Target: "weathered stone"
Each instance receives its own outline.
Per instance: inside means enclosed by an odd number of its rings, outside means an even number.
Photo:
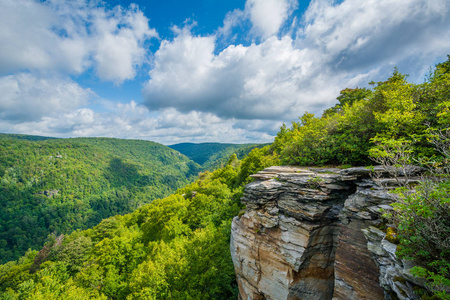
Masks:
[[[267,169],[253,177],[258,180],[247,186],[242,201],[247,204],[247,211],[242,217],[233,219],[231,249],[242,299],[331,299],[334,283],[334,257],[338,215],[342,205],[335,204],[337,200],[344,199],[351,191],[351,186],[342,181],[338,172],[321,174],[311,170],[286,167]]]
[[[385,177],[389,175],[379,167],[374,168],[382,176],[377,180],[370,178],[370,170],[364,167],[341,170],[333,168],[270,167],[252,176],[257,180],[246,187],[242,202],[246,204],[246,211],[240,218],[236,217],[232,222],[231,249],[239,290],[239,299],[304,299],[324,299],[384,299],[386,295],[394,293],[400,299],[416,299],[413,290],[416,285],[424,286],[424,282],[413,277],[410,272],[411,266],[396,257],[396,246],[385,239],[386,233],[375,227],[382,224],[381,214],[392,209],[390,205],[397,199],[388,191],[399,185],[397,179]]]
[[[372,169],[368,167],[356,167],[344,169],[339,172],[343,175],[350,175],[364,177],[369,177],[372,172],[379,172],[382,173],[387,174],[382,166],[374,166],[372,171]]]
[[[333,299],[339,299],[343,300],[352,299],[384,299],[384,292],[379,283],[379,273],[378,268],[372,258],[371,252],[367,248],[367,241],[361,229],[367,228],[367,224],[360,220],[353,220],[347,225],[341,225],[340,232],[338,239],[335,261],[335,273],[336,283],[333,296]]]

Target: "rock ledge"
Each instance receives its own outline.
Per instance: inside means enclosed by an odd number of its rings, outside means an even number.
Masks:
[[[300,168],[287,166],[277,167],[268,168],[252,176],[256,180],[247,185],[242,201],[246,206],[246,212],[240,217],[235,217],[232,223],[231,244],[231,252],[236,272],[240,299],[324,299],[390,299],[389,293],[396,293],[400,299],[413,299],[412,287],[421,283],[409,278],[408,268],[395,257],[395,246],[384,239],[385,234],[377,228],[381,222],[381,211],[390,209],[389,204],[394,201],[393,197],[371,180],[367,168],[352,168],[343,170],[332,168]],[[394,278],[405,278],[404,285]]]

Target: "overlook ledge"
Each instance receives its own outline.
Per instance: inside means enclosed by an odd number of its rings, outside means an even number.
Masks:
[[[268,168],[253,175],[256,180],[246,186],[242,201],[246,206],[246,213],[233,219],[230,248],[238,282],[240,299],[287,299],[291,300],[298,299],[391,299],[391,295],[396,294],[399,299],[418,299],[412,290],[416,285],[423,286],[423,282],[411,276],[409,270],[411,266],[395,257],[396,246],[385,239],[386,234],[380,228],[382,224],[381,211],[391,209],[390,204],[395,200],[391,194],[370,178],[370,171],[363,167],[346,169],[328,168],[301,168],[286,166]],[[396,187],[391,183],[390,188]]]

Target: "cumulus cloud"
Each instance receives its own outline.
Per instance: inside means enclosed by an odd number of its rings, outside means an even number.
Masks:
[[[247,120],[292,120],[307,111],[317,113],[335,102],[340,89],[363,85],[372,80],[381,80],[387,77],[396,64],[404,72],[416,72],[410,65],[430,66],[438,56],[443,57],[450,49],[450,20],[449,4],[444,0],[429,1],[419,0],[403,0],[394,2],[386,0],[368,1],[346,0],[339,4],[334,1],[313,0],[298,26],[294,28],[295,35],[274,36],[288,17],[290,11],[297,3],[277,1],[278,8],[274,8],[271,1],[248,0],[244,12],[237,10],[227,15],[222,29],[214,36],[196,36],[186,29],[179,32],[173,40],[164,40],[155,55],[154,68],[149,72],[150,78],[143,90],[146,105],[152,110],[174,108],[181,112],[199,111],[214,114],[222,118],[233,118]],[[247,46],[231,45],[220,51],[216,51],[217,38],[232,27],[233,22],[241,20],[253,14],[252,24],[266,37],[260,43]]]
[[[155,55],[155,66],[150,72],[150,79],[143,91],[147,106],[151,109],[160,109],[173,107],[183,112],[195,110],[212,113],[224,118],[280,120],[294,118],[300,110],[317,110],[316,106],[317,102],[322,103],[337,93],[338,88],[330,89],[335,80],[325,77],[327,71],[318,61],[313,52],[294,48],[292,39],[286,36],[281,39],[271,37],[259,45],[253,44],[247,48],[241,45],[228,47],[217,55],[214,54],[214,37],[195,37],[185,30],[171,42],[165,41]]]
[[[227,13],[223,22],[223,26],[217,29],[217,35],[221,37],[229,38],[232,33],[233,29],[237,26],[241,25],[247,18],[248,20],[248,12],[244,10],[236,9]],[[232,40],[233,41],[236,36],[230,39]]]
[[[10,121],[14,123],[39,120],[43,117],[48,115],[65,113],[79,107],[87,104],[89,99],[94,95],[89,89],[84,89],[70,79],[64,79],[53,77],[47,78],[39,77],[26,73],[19,74],[0,77],[0,118]]]
[[[288,19],[298,7],[298,0],[247,0],[244,10],[236,9],[226,14],[222,28],[218,28],[217,35],[228,37],[232,32],[235,27],[239,26],[248,21],[251,23],[251,35],[264,39],[274,35],[278,34],[285,23]]]
[[[254,32],[258,35],[263,37],[268,37],[277,34],[282,26],[288,18],[298,6],[298,0],[247,0],[245,9],[248,11],[249,17],[252,23]]]
[[[348,0],[336,5],[333,1],[313,0],[304,16],[304,25],[298,32],[296,43],[298,47],[313,49],[326,56],[328,62],[341,71],[351,70],[356,71],[383,64],[399,64],[404,60],[413,57],[416,61],[415,65],[434,62],[426,58],[441,56],[450,49],[450,4],[443,0],[430,1],[418,0],[401,0],[397,1],[381,0],[360,1],[356,0]],[[425,62],[416,60],[425,58]]]
[[[127,79],[133,79],[135,75],[135,69],[145,61],[147,52],[143,46],[144,41],[148,38],[158,36],[155,30],[148,27],[148,20],[143,14],[135,5],[131,5],[129,10],[124,11],[121,7],[117,8],[112,17],[108,18],[107,14],[103,11],[95,23],[96,32],[98,32],[97,44],[95,46],[95,59],[97,63],[97,73],[101,79],[114,81],[119,83]]]
[[[99,78],[120,83],[135,76],[135,69],[145,61],[145,42],[152,37],[157,37],[156,31],[149,28],[147,19],[135,4],[125,9],[119,6],[109,10],[96,1],[79,0],[75,1],[66,1],[6,0],[0,2],[0,39],[3,43],[0,47],[0,74],[4,75],[22,71],[55,71],[78,74],[93,66],[97,71]]]
[[[38,120],[15,123],[0,119],[0,131],[60,137],[76,137],[95,136],[142,139],[150,140],[166,144],[173,144],[183,142],[213,142],[220,141],[226,143],[258,143],[269,142],[273,137],[262,129],[269,124],[260,120],[248,121],[244,124],[238,120],[222,119],[210,113],[195,112],[181,113],[173,109],[167,109],[156,115],[152,115],[147,108],[133,101],[123,104],[103,101],[103,105],[108,110],[104,112],[96,112],[88,108],[81,108],[68,112],[44,117]],[[280,124],[272,124],[273,128]]]
[[[174,27],[175,38],[160,41],[159,50],[154,53],[149,77],[142,90],[144,100],[142,105],[132,101],[121,103],[95,99],[103,109],[97,111],[88,105],[93,93],[67,78],[62,79],[48,74],[79,74],[92,69],[100,79],[120,83],[134,78],[140,65],[149,60],[146,43],[158,34],[148,26],[148,20],[136,6],[108,8],[96,1],[26,0],[5,0],[0,2],[0,81],[0,131],[57,136],[103,136],[148,139],[164,143],[217,141],[228,142],[269,142],[282,123],[294,120],[306,111],[319,114],[335,102],[340,89],[364,85],[370,81],[384,80],[396,65],[404,73],[418,74],[415,80],[425,74],[427,68],[450,53],[450,4],[445,0],[366,0],[312,0],[303,16],[294,15],[299,1],[289,0],[247,0],[245,8],[228,13],[221,28],[211,35],[199,36],[192,33],[192,24],[182,28]],[[240,39],[248,44],[229,44]]]

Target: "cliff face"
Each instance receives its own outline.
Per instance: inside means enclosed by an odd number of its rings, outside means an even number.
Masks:
[[[271,167],[252,176],[257,180],[247,186],[242,200],[247,206],[245,214],[234,219],[232,224],[231,251],[240,292],[240,299],[389,299],[394,293],[401,299],[415,299],[411,289],[420,283],[409,274],[408,267],[394,256],[396,246],[385,239],[385,233],[377,228],[381,225],[381,208],[390,209],[389,205],[394,199],[369,178],[369,171],[363,168],[355,168],[343,170],[310,168],[306,169],[287,167]],[[385,179],[386,185],[393,184],[393,180]]]

